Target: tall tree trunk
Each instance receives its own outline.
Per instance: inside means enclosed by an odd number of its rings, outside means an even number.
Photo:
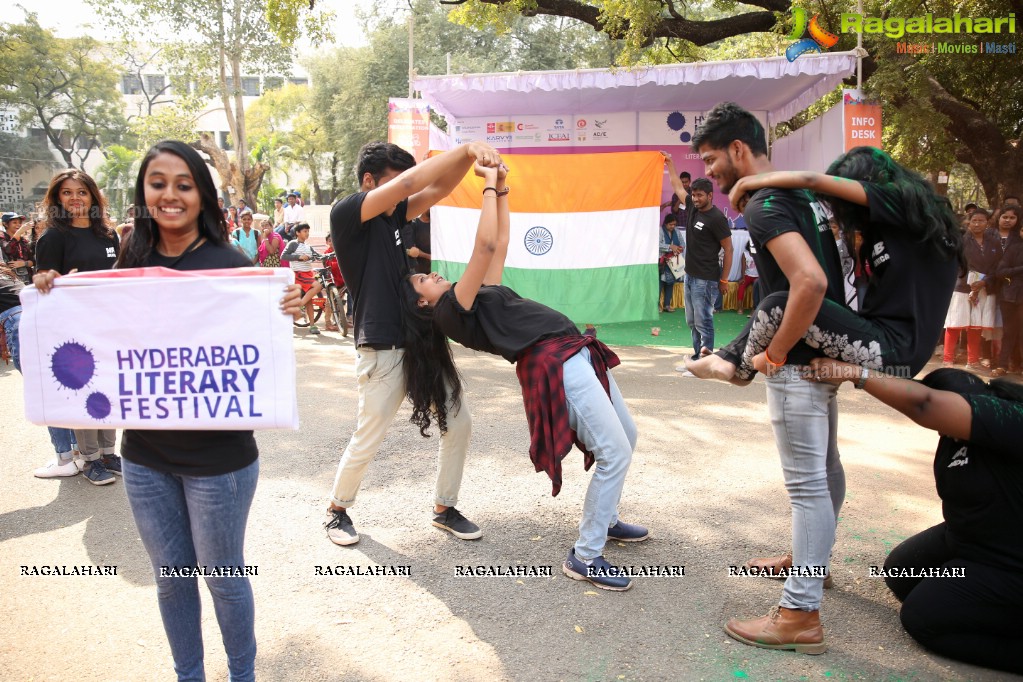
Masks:
[[[989,202],[994,206],[999,206],[1006,195],[1023,196],[1023,151],[1019,145],[1019,140],[1007,140],[995,123],[970,105],[963,102],[950,93],[933,77],[928,77],[930,89],[929,98],[935,109],[949,118],[949,123],[946,129],[959,143],[956,153],[956,159],[971,166],[981,183]]]
[[[235,198],[243,198],[250,207],[256,207],[258,192],[264,177],[271,167],[263,162],[247,168],[243,173],[238,166],[218,144],[216,140],[208,133],[202,133],[198,141],[191,146],[209,156],[209,162],[216,170],[221,180],[221,190],[227,190],[229,186],[236,189]]]

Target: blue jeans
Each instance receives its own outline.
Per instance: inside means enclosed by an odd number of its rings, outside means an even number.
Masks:
[[[17,370],[21,372],[20,359],[20,339],[18,329],[22,307],[19,305],[0,313],[0,326],[3,327],[6,340],[7,349]]]
[[[812,382],[802,378],[803,366],[787,366],[766,381],[769,412],[780,456],[784,479],[791,505],[793,566],[805,567],[828,566],[835,537],[837,520],[845,495],[845,477],[837,446],[837,387],[830,384]],[[780,606],[808,611],[819,610],[823,592],[823,577],[789,576],[786,581]]]
[[[244,567],[243,551],[245,528],[258,477],[258,460],[240,470],[217,476],[191,476],[165,473],[125,460],[122,464],[124,482],[130,506],[141,538],[150,558],[156,578],[159,607],[179,680],[205,680],[201,626],[201,608],[197,579],[193,577],[161,577],[161,567]],[[205,577],[213,602],[228,660],[230,681],[253,681],[256,646],[254,631],[254,606],[251,586],[247,577]]]
[[[20,358],[20,345],[19,324],[22,306],[16,306],[0,314],[0,326],[3,327],[7,342],[7,347],[15,367],[19,372],[21,371]],[[59,458],[59,464],[71,461],[71,453],[77,446],[73,431],[65,428],[48,427],[51,441]]]
[[[575,555],[582,560],[590,560],[602,555],[609,528],[618,522],[617,510],[625,480],[637,439],[637,429],[612,375],[608,373],[610,398],[597,378],[591,363],[589,349],[583,348],[563,364],[563,381],[569,413],[569,425],[595,458],[594,471],[585,495],[579,537],[575,547]]]
[[[718,281],[698,279],[687,275],[685,279],[685,307],[686,321],[692,333],[694,353],[699,355],[702,348],[706,348],[710,351],[714,351],[714,329],[713,312],[716,299],[720,290]]]

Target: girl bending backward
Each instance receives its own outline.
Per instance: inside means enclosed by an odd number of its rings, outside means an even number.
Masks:
[[[411,274],[405,281],[404,312],[406,327],[406,352],[404,362],[408,396],[413,405],[413,420],[425,436],[433,417],[444,432],[447,414],[445,385],[460,386],[446,336],[469,348],[499,355],[516,365],[531,434],[530,455],[537,471],[545,470],[552,480],[554,496],[561,488],[561,461],[575,444],[584,452],[587,469],[595,460],[597,465],[586,494],[578,539],[563,565],[563,572],[572,579],[588,581],[603,589],[622,591],[631,588],[631,579],[601,556],[608,537],[626,542],[646,540],[648,529],[619,521],[617,509],[637,437],[635,424],[609,370],[620,363],[616,355],[592,335],[582,335],[568,317],[540,303],[520,297],[501,282],[509,241],[509,210],[505,168],[485,168],[477,165],[474,172],[485,180],[483,206],[472,255],[461,279],[454,284],[435,274]]]

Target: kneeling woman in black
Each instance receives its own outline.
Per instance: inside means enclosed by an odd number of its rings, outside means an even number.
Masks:
[[[1017,621],[1023,605],[1023,454],[1018,441],[1023,431],[1023,384],[1000,378],[988,384],[969,372],[947,368],[934,371],[918,382],[869,374],[864,382],[863,368],[823,358],[811,361],[820,380],[838,384],[848,379],[919,424],[940,433],[934,464],[937,492],[942,501],[944,522],[906,539],[891,552],[884,564],[887,585],[902,603],[901,620],[907,632],[927,648],[944,656],[995,669],[1023,673],[1023,638]]]

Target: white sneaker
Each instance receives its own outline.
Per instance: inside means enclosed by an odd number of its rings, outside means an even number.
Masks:
[[[41,478],[72,477],[79,474],[81,470],[75,460],[60,464],[56,458],[46,465],[36,469],[33,473],[34,477]]]

